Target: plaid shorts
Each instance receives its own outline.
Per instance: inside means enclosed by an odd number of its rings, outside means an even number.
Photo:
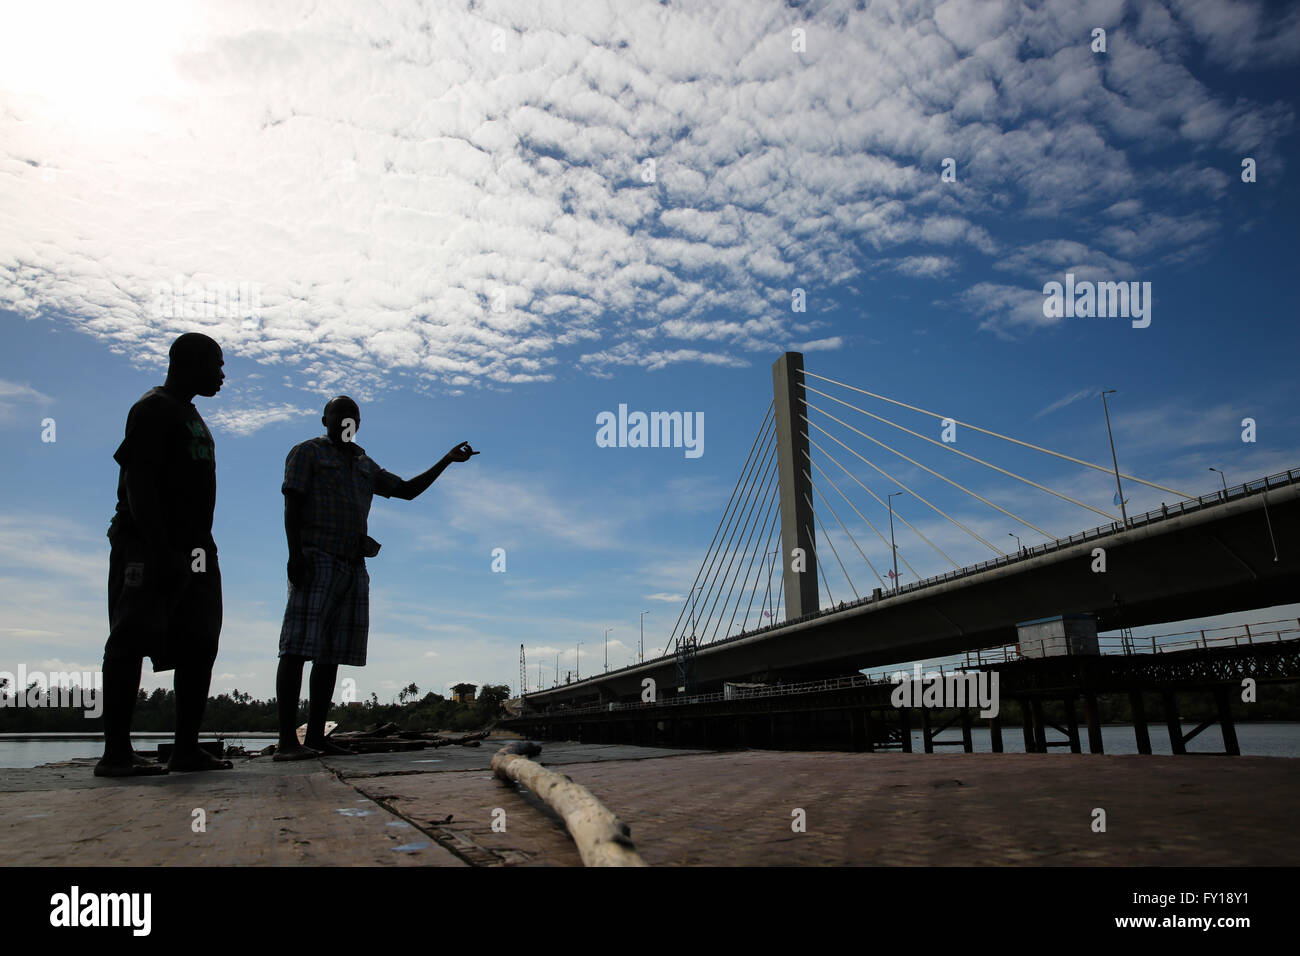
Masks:
[[[280,637],[279,656],[300,656],[321,663],[364,667],[366,660],[369,614],[369,578],[363,560],[354,564],[313,547],[303,547],[303,554],[312,569],[312,578],[305,590],[290,584],[287,604]]]

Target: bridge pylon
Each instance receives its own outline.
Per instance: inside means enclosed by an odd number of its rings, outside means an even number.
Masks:
[[[802,353],[786,351],[773,365],[774,406],[781,522],[782,561],[786,614],[786,620],[819,610],[818,574],[815,550],[815,536],[806,412]]]

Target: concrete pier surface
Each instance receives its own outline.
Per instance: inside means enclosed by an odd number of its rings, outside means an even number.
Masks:
[[[1300,760],[1256,757],[1184,757],[1047,754],[927,754],[754,751],[711,752],[555,742],[545,743],[539,759],[582,783],[631,827],[633,840],[646,863],[665,866],[1010,865],[1234,866],[1293,865],[1300,856],[1300,833],[1289,821],[1300,785]],[[494,779],[488,765],[506,735],[485,745],[276,763],[265,757],[236,760],[233,771],[110,780],[93,777],[90,764],[0,770],[0,864],[7,866],[284,866],[581,866],[578,855],[560,820],[533,795]]]

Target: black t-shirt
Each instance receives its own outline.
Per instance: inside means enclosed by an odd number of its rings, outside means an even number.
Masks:
[[[120,466],[117,509],[108,534],[138,535],[139,531],[131,513],[126,487],[127,470],[141,469],[156,476],[159,500],[170,546],[189,552],[194,548],[216,549],[211,533],[216,494],[215,447],[210,433],[194,405],[171,396],[161,387],[154,387],[133,405],[128,415],[124,439],[113,457]]]

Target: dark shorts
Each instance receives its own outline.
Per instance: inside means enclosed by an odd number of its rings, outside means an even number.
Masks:
[[[147,656],[151,658],[154,672],[172,670],[179,664],[211,667],[216,658],[223,614],[220,571],[215,550],[206,555],[206,571],[189,573],[176,587],[168,589],[152,578],[152,568],[147,565],[144,544],[137,539],[119,534],[112,537],[109,570],[108,595],[110,634],[105,647],[105,660],[137,661]]]

